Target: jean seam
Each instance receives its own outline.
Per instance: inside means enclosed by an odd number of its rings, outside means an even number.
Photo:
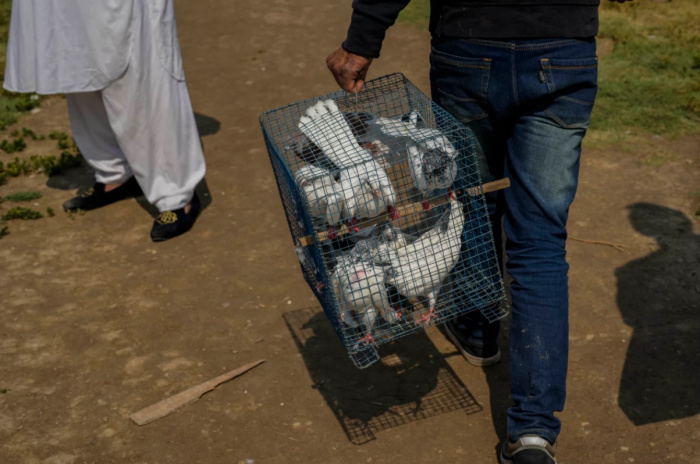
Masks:
[[[594,106],[594,103],[585,101],[571,97],[565,96],[560,96],[559,99],[565,100],[584,105],[589,106]]]
[[[501,48],[505,48],[513,50],[538,50],[558,47],[576,43],[575,39],[556,40],[558,41],[539,44],[518,44],[514,42],[504,41],[500,41],[485,39],[458,39],[463,41],[486,46]]]
[[[575,43],[575,41],[571,39],[566,39],[568,40],[563,40],[559,41],[540,44],[524,45],[526,44],[516,44],[515,47],[516,50],[539,50],[558,47],[568,45]]]
[[[431,55],[433,59],[439,61],[461,67],[476,69],[490,69],[491,59],[487,58],[469,58],[474,60],[478,60],[485,63],[481,65],[477,64],[472,64],[459,61],[458,60],[461,57],[455,56],[456,60],[454,60],[440,55],[450,55],[440,51],[433,48],[431,51]]]
[[[517,107],[520,107],[520,103],[518,91],[517,80],[516,57],[515,49],[512,49],[510,54],[511,56],[511,68],[512,88],[514,99]]]
[[[561,66],[543,65],[545,69],[569,70],[576,70],[589,69],[598,68],[597,64],[592,65],[570,66]]]

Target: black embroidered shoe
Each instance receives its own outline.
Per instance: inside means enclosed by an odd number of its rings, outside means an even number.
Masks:
[[[81,194],[67,201],[62,205],[65,212],[75,212],[79,210],[87,211],[92,210],[126,199],[136,197],[142,195],[142,191],[133,175],[129,180],[113,190],[105,191],[105,184],[97,182],[90,188]]]
[[[556,444],[550,444],[547,440],[536,435],[524,435],[515,442],[505,441],[501,449],[500,456],[500,464],[556,464],[555,454],[556,452]]]
[[[191,200],[189,213],[185,213],[184,207],[179,209],[160,213],[154,222],[151,232],[151,237],[154,242],[164,241],[182,234],[191,229],[200,212],[201,204],[196,193]]]

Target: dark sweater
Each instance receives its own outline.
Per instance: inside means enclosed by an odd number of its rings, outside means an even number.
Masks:
[[[600,0],[431,0],[430,33],[436,37],[495,39],[574,38],[587,38],[595,36],[598,30],[598,7]],[[400,11],[408,4],[410,0],[354,0],[352,18],[347,37],[342,47],[349,52],[368,57],[378,57],[386,31],[395,21]]]

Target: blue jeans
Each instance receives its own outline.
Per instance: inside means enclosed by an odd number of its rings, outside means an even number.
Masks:
[[[568,210],[577,190],[581,142],[588,126],[597,88],[597,64],[595,39],[551,39],[500,41],[476,39],[436,39],[432,42],[431,65],[432,98],[474,132],[482,179],[486,182],[504,177],[510,178],[511,188],[486,195],[498,253],[501,249],[501,232],[505,231],[507,260],[506,269],[511,277],[512,317],[510,335],[510,358],[512,407],[508,411],[508,437],[513,441],[526,434],[536,434],[552,442],[556,441],[561,425],[554,413],[562,410],[565,402],[568,347],[568,267],[565,250]],[[483,325],[475,324],[473,339],[484,334]]]

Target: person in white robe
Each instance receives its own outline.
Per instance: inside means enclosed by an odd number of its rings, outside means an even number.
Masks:
[[[14,92],[35,92],[41,94],[66,94],[73,137],[85,159],[95,170],[96,183],[90,190],[63,204],[66,210],[88,210],[141,194],[161,212],[154,224],[151,234],[153,241],[167,240],[190,229],[200,210],[200,203],[193,190],[205,175],[205,162],[184,75],[172,0],[13,0],[4,88]]]

